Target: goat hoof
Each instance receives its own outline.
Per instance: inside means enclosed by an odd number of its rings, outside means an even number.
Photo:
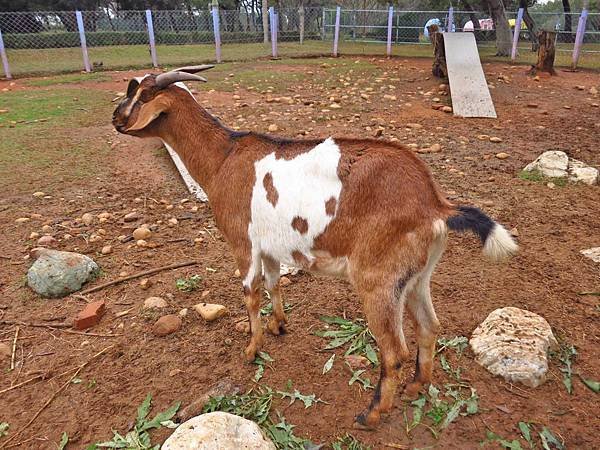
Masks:
[[[379,422],[379,414],[372,411],[365,411],[357,416],[353,424],[353,428],[359,430],[370,431],[374,431]]]
[[[251,342],[246,348],[244,351],[245,357],[247,361],[247,362],[252,363],[255,359],[257,354],[262,346],[262,342],[259,346]]]
[[[269,321],[267,325],[267,327],[269,331],[272,335],[277,336],[284,334],[286,334],[286,330],[284,325],[287,321],[280,321],[272,317]]]
[[[413,401],[418,399],[420,393],[423,388],[423,383],[416,381],[414,381],[407,384],[401,396],[402,400],[409,401]]]

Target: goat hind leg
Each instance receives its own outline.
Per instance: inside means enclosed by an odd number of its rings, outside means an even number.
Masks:
[[[245,274],[243,283],[244,295],[244,300],[246,305],[249,321],[251,336],[250,342],[244,351],[246,359],[250,362],[254,361],[256,355],[261,348],[264,342],[264,338],[262,326],[262,322],[260,316],[260,302],[261,298],[259,289],[260,283],[260,268],[261,266],[259,258],[253,258]]]
[[[263,257],[263,263],[265,287],[271,299],[272,305],[272,312],[267,325],[269,331],[274,335],[286,334],[285,326],[287,319],[283,307],[283,303],[279,284],[280,276],[280,262],[268,257]]]

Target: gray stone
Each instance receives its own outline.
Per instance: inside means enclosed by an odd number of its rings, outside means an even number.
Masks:
[[[543,175],[547,177],[563,178],[567,176],[567,172],[569,159],[567,153],[560,151],[546,151],[535,160],[524,168],[525,171],[538,171]]]
[[[595,248],[584,249],[586,250],[581,250],[580,253],[595,262],[600,263],[600,247],[593,247]]]
[[[224,450],[275,450],[275,446],[262,432],[256,423],[238,416],[223,412],[213,412],[194,417],[180,425],[175,431],[164,443],[160,449],[165,450],[211,450],[215,449]]]
[[[597,183],[599,176],[599,171],[596,169],[587,165],[581,161],[571,158],[570,157],[568,165],[569,180],[575,182],[580,182],[584,183],[588,185],[593,185]]]
[[[508,382],[520,382],[531,387],[536,387],[543,383],[548,369],[548,358],[547,353],[550,348],[556,348],[558,344],[547,321],[537,314],[514,307],[506,307],[493,311],[473,333],[470,341],[470,345],[476,357],[476,361],[493,374],[503,377]]]
[[[84,255],[76,253],[53,250],[42,248],[37,248],[32,251],[32,256],[37,259],[27,272],[27,279],[29,287],[42,296],[50,298],[55,297],[63,297],[80,289],[82,285],[94,278],[97,274],[99,270],[98,265],[90,258]]]

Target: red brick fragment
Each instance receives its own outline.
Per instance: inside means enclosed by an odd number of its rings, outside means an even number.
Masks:
[[[73,322],[73,327],[78,330],[83,330],[92,327],[98,323],[105,312],[105,303],[102,299],[88,304],[83,310],[78,313]]]

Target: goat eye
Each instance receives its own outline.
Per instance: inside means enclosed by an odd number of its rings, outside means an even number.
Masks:
[[[139,82],[137,80],[133,79],[129,82],[127,90],[127,97],[131,97],[134,94],[138,87],[139,86]]]

